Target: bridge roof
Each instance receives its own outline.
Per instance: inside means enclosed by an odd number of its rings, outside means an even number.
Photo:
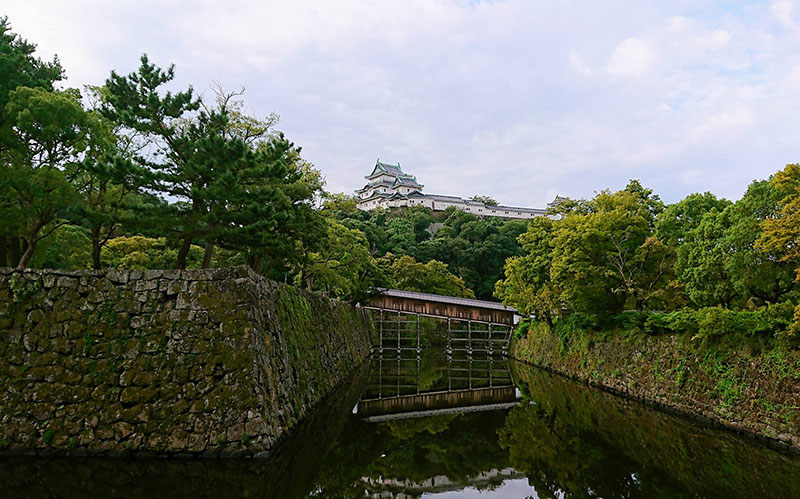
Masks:
[[[401,290],[380,288],[379,290],[382,295],[387,296],[427,301],[454,304],[478,308],[508,311],[511,312],[518,312],[515,308],[507,306],[499,302],[493,302],[489,301],[457,297]]]

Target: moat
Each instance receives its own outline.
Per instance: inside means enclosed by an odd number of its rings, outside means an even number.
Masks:
[[[266,498],[333,497],[800,497],[800,458],[768,448],[751,439],[664,413],[511,360],[430,349],[417,353],[386,350],[374,356],[330,396],[266,459],[168,459],[7,457],[0,460],[0,494],[4,497],[133,497],[137,498],[184,497],[261,497]]]

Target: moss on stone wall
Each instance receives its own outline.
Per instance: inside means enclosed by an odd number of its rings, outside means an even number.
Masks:
[[[533,325],[525,336],[513,339],[510,352],[513,357],[598,386],[689,414],[700,416],[732,428],[776,440],[800,450],[800,353],[770,344],[758,345],[731,345],[699,344],[687,335],[602,334],[582,333],[562,336],[555,333],[544,323]]]
[[[5,389],[0,398],[0,449],[47,452],[98,453],[141,452],[159,454],[186,453],[234,455],[267,451],[326,393],[369,353],[370,322],[363,311],[266,280],[243,268],[215,270],[171,271],[99,271],[77,272],[0,270],[0,382]]]

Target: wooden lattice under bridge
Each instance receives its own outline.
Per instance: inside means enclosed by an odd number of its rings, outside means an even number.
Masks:
[[[430,317],[440,319],[447,322],[446,338],[448,354],[455,349],[465,351],[469,354],[476,352],[506,354],[513,327],[520,317],[515,309],[496,302],[390,289],[384,289],[370,300],[367,309],[374,310],[378,337],[374,341],[375,350],[380,351],[387,346],[397,351],[410,350],[417,351],[421,350],[420,331],[420,317]]]

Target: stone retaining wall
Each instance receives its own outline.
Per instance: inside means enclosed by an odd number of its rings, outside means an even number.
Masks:
[[[244,267],[213,270],[119,270],[78,272],[0,269],[0,443],[4,452],[72,453],[229,456],[267,453],[311,408],[369,354],[371,323],[365,311],[264,279]]]
[[[730,345],[701,345],[686,335],[636,336],[577,334],[565,339],[554,333],[544,324],[533,325],[524,338],[514,338],[510,350],[512,357],[613,392],[644,401],[671,411],[694,416],[800,451],[800,352],[758,343]]]

